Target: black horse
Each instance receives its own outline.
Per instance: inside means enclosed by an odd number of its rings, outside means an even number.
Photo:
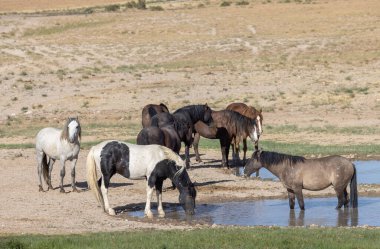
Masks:
[[[156,115],[152,118],[152,126],[161,127],[168,125],[172,125],[176,123],[181,125],[177,126],[177,131],[179,135],[181,140],[185,145],[185,155],[186,167],[189,168],[190,164],[189,153],[189,149],[193,141],[192,136],[188,136],[189,133],[196,133],[195,129],[194,124],[199,121],[209,124],[212,122],[211,109],[207,104],[203,105],[191,105],[183,107],[177,110],[173,114],[165,113],[160,113]]]

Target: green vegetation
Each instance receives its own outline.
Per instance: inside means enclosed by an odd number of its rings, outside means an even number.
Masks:
[[[127,232],[99,233],[78,235],[54,235],[50,236],[40,235],[29,235],[0,237],[0,248],[18,248],[22,249],[45,248],[64,249],[85,248],[169,248],[269,248],[311,248],[315,249],[322,248],[363,248],[367,249],[374,248],[378,248],[380,241],[380,230],[356,229],[326,228],[307,229],[299,228],[224,228],[220,229],[196,229],[187,231],[179,230],[162,231],[154,230],[146,230]]]

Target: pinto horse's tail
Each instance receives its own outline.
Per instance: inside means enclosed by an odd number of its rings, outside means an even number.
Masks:
[[[50,158],[48,159],[46,154],[43,151],[42,162],[42,169],[43,177],[45,181],[45,182],[49,184],[49,179],[48,174],[49,176],[49,170]]]
[[[351,179],[350,186],[350,206],[353,208],[357,208],[358,206],[358,198],[357,183],[356,168],[354,164],[353,163],[354,173]]]
[[[101,205],[104,210],[105,206],[104,208],[104,202],[103,197],[98,184],[97,178],[96,164],[94,158],[94,151],[92,147],[88,154],[86,163],[87,173],[87,182],[88,186],[93,192],[94,193],[97,200]]]

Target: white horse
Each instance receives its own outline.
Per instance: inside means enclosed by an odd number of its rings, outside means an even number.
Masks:
[[[50,127],[44,128],[37,133],[36,140],[36,151],[38,168],[39,186],[39,191],[44,191],[42,185],[42,174],[48,186],[48,190],[53,188],[51,184],[51,173],[55,160],[60,160],[61,168],[60,174],[61,178],[60,185],[60,192],[65,192],[63,186],[63,179],[65,175],[65,160],[71,160],[71,168],[72,186],[73,192],[78,192],[75,185],[75,167],[80,149],[81,129],[78,118],[68,118],[64,127],[63,130]]]
[[[187,214],[194,214],[196,191],[186,171],[184,161],[174,152],[168,148],[160,145],[137,145],[118,141],[110,140],[101,143],[92,147],[87,157],[87,179],[88,185],[105,211],[111,215],[115,215],[114,209],[110,207],[107,195],[111,177],[117,173],[129,179],[147,179],[147,199],[145,209],[145,215],[149,217],[153,217],[150,204],[153,190],[156,189],[158,204],[158,212],[159,216],[164,217],[165,213],[162,206],[162,186],[165,179],[169,178],[180,192],[179,201]],[[97,170],[101,172],[101,177],[98,181]]]

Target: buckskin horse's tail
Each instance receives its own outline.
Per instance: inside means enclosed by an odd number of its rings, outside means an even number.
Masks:
[[[49,176],[49,171],[50,157],[48,161],[47,159],[47,156],[43,151],[42,154],[43,152],[42,161],[42,169],[43,177],[46,183],[49,184],[49,179],[48,174]]]
[[[353,163],[354,173],[351,179],[350,186],[350,206],[353,208],[357,208],[358,206],[358,198],[357,183],[356,168],[354,164]]]
[[[88,186],[93,192],[94,193],[97,200],[101,205],[104,211],[104,202],[103,197],[98,184],[97,178],[96,164],[94,158],[94,150],[92,147],[88,154],[86,163],[87,173],[87,182]]]

